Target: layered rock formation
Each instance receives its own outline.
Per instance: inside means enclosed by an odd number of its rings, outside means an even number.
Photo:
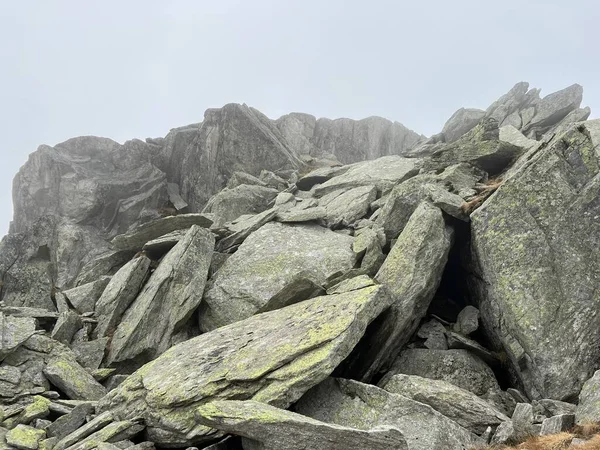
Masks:
[[[9,233],[0,244],[0,449],[64,450],[180,448],[235,449],[392,449],[465,450],[482,444],[515,442],[533,434],[561,432],[576,423],[600,422],[599,318],[600,264],[595,252],[599,245],[600,123],[581,107],[582,87],[575,85],[543,98],[520,82],[486,110],[460,109],[448,120],[441,133],[428,139],[382,118],[328,120],[294,112],[274,121],[248,106],[232,104],[206,111],[203,122],[171,130],[167,137],[117,143],[106,138],[80,137],[52,147],[41,146],[17,174],[14,184],[15,216]]]

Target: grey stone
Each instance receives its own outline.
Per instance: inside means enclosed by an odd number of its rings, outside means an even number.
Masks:
[[[86,418],[93,413],[94,409],[90,404],[83,404],[74,407],[72,411],[67,414],[60,417],[47,427],[46,432],[49,437],[55,437],[60,440],[73,432],[83,425],[86,421]]]
[[[448,343],[446,337],[443,333],[433,333],[426,339],[423,345],[429,349],[448,350]]]
[[[523,135],[518,129],[511,125],[502,126],[499,131],[499,140],[521,147],[525,149],[529,149],[538,145],[537,141],[533,139],[530,139]]]
[[[490,389],[499,390],[499,386],[491,369],[479,358],[464,350],[449,350],[407,349],[401,353],[388,374],[380,382],[385,383],[390,377],[397,373],[418,376],[435,380],[442,380],[478,395],[485,395]]]
[[[43,372],[50,382],[66,394],[69,398],[77,400],[97,400],[103,397],[106,393],[105,388],[100,384],[82,367],[75,361],[70,359],[57,357],[50,360],[45,367]]]
[[[308,299],[320,296],[325,294],[323,287],[313,282],[309,273],[299,273],[296,277],[287,284],[278,292],[269,299],[268,302],[256,312],[259,313],[276,310]]]
[[[319,205],[326,209],[325,223],[329,226],[349,226],[367,214],[369,210],[369,206],[375,199],[377,195],[377,190],[375,186],[370,185],[356,187],[355,189],[333,191],[319,199]]]
[[[219,252],[231,252],[232,248],[234,250],[251,234],[256,231],[264,225],[274,219],[278,214],[278,209],[273,208],[261,213],[248,217],[243,216],[233,223],[231,226],[233,233],[224,238],[221,239],[217,242],[215,250]]]
[[[425,188],[428,193],[429,198],[433,204],[449,215],[460,220],[467,221],[469,220],[463,209],[463,205],[464,201],[463,198],[456,194],[449,192],[437,184],[428,184]]]
[[[317,184],[321,184],[334,177],[342,174],[349,169],[350,166],[324,167],[316,169],[301,177],[296,183],[297,188],[301,190],[307,191]]]
[[[312,281],[317,284],[323,283],[328,276],[343,268],[351,269],[356,259],[351,248],[353,238],[340,235],[318,225],[288,225],[277,223],[269,223],[250,235],[234,254],[222,265],[207,287],[204,299],[199,309],[199,322],[201,331],[208,331],[251,316],[268,303],[270,299],[288,285],[299,275],[310,275]]]
[[[110,280],[110,277],[104,276],[93,282],[87,283],[65,291],[63,293],[67,298],[70,304],[81,314],[95,311],[96,304]]]
[[[529,437],[534,435],[533,427],[534,421],[533,408],[531,404],[527,403],[518,403],[512,416],[512,422],[514,433],[514,438],[520,441],[522,441]]]
[[[271,171],[267,170],[262,170],[259,176],[259,179],[271,188],[281,191],[287,188],[288,186],[287,182],[282,178]]]
[[[444,450],[469,448],[477,443],[476,437],[453,421],[439,413],[429,406],[404,396],[390,393],[378,387],[344,379],[329,378],[306,393],[296,405],[296,411],[314,419],[343,426],[366,430],[383,425],[398,429],[404,436],[410,450]]]
[[[149,274],[151,264],[151,260],[143,254],[126,264],[113,276],[96,304],[96,315],[98,323],[93,333],[93,337],[103,337],[113,334],[122,316],[137,296]]]
[[[481,345],[476,341],[465,337],[462,335],[450,331],[446,331],[446,336],[448,348],[453,349],[464,349],[479,357],[488,364],[493,365],[498,365],[500,362],[495,354],[490,351]]]
[[[499,410],[473,393],[441,380],[435,380],[409,375],[398,374],[393,376],[381,387],[389,392],[407,397],[430,406],[440,413],[456,422],[463,427],[476,434],[483,434],[489,426],[495,427],[509,418]]]
[[[184,211],[189,207],[186,201],[181,197],[178,184],[174,183],[167,183],[167,191],[169,199],[174,208],[178,211]]]
[[[516,443],[517,439],[515,435],[515,432],[512,421],[507,421],[500,424],[497,428],[491,440],[491,444],[509,444]]]
[[[275,206],[279,206],[284,205],[292,207],[296,205],[296,200],[295,196],[291,193],[287,192],[282,192],[277,195],[277,196],[274,203]]]
[[[532,402],[533,406],[538,405],[547,416],[564,415],[575,414],[577,406],[573,404],[555,400],[549,399],[543,399]]]
[[[276,220],[283,223],[297,223],[319,221],[327,217],[327,213],[326,209],[322,207],[300,208],[299,207],[284,210],[280,210],[277,214]]]
[[[579,395],[579,402],[576,408],[576,423],[579,424],[600,422],[600,371],[598,369],[590,379],[586,381]]]
[[[441,211],[427,203],[422,203],[414,213],[374,279],[387,288],[394,300],[392,307],[379,319],[377,328],[372,330],[350,360],[348,372],[364,380],[369,380],[381,370],[389,367],[394,359],[416,330],[421,320],[425,315],[439,284],[452,241],[452,230],[446,226]]]
[[[407,444],[401,432],[391,427],[382,427],[367,431],[330,424],[254,401],[238,401],[227,400],[208,403],[199,407],[196,416],[202,424],[217,428],[223,431],[240,435],[253,442],[244,441],[244,448],[267,450],[296,450],[301,442],[302,447],[317,450],[345,450],[349,448],[381,450],[395,449],[408,450]]]
[[[468,305],[458,314],[457,320],[453,328],[455,332],[460,333],[467,336],[474,332],[478,329],[479,325],[479,310],[473,306]]]
[[[96,432],[102,429],[114,421],[113,415],[109,412],[105,412],[100,414],[84,425],[76,429],[59,440],[55,445],[54,450],[63,450],[76,444]]]
[[[60,314],[51,334],[51,338],[68,345],[71,341],[75,333],[83,326],[83,322],[79,314],[73,311],[68,310]]]
[[[353,242],[353,250],[357,256],[357,258],[362,258],[361,261],[360,266],[369,276],[374,276],[380,268],[386,257],[382,250],[381,242],[377,233],[372,228],[363,228]]]
[[[37,450],[40,442],[45,436],[45,431],[41,430],[25,425],[17,425],[15,428],[7,432],[6,437],[6,442],[16,448],[24,450]]]
[[[572,128],[527,158],[516,172],[479,208],[471,216],[471,262],[468,267],[476,276],[469,278],[471,293],[480,308],[482,325],[491,338],[494,346],[503,348],[517,377],[512,382],[522,384],[529,398],[573,399],[595,369],[600,353],[600,348],[593,343],[600,338],[594,293],[600,285],[600,279],[594,275],[596,267],[600,267],[600,260],[594,249],[599,244],[600,224],[593,218],[600,214],[600,210],[594,199],[600,191],[597,175],[600,171],[600,161],[594,150],[600,143],[600,121],[594,120]]]
[[[5,315],[0,308],[0,361],[4,360],[5,357],[16,349],[32,335],[35,333],[36,327],[36,320],[30,317],[14,317],[10,315]]]
[[[53,422],[49,420],[43,419],[38,419],[40,418],[36,419],[32,422],[34,428],[45,430],[46,430],[48,426],[52,424]]]
[[[236,187],[222,190],[211,198],[203,210],[204,213],[213,213],[215,216],[215,223],[218,225],[234,220],[243,215],[248,214],[256,214],[267,210],[272,202],[278,194],[277,190],[272,188],[254,185],[240,185]]]
[[[170,347],[172,337],[192,315],[201,302],[215,243],[214,236],[207,229],[196,226],[192,226],[186,235],[163,259],[137,297],[123,316],[111,340],[107,363],[120,362],[140,357],[146,359],[157,356]]]
[[[10,429],[11,429],[20,424],[26,425],[37,419],[46,418],[50,413],[49,408],[51,401],[41,396],[36,395],[31,398],[30,402],[17,414],[13,415],[5,420],[4,419],[3,425]]]
[[[150,241],[146,242],[142,248],[142,250],[154,257],[157,256],[161,256],[168,252],[171,248],[175,246],[185,235],[187,233],[187,229],[173,231]]]
[[[556,434],[570,430],[574,426],[574,422],[575,416],[571,414],[567,415],[557,415],[550,418],[545,419],[542,423],[540,434],[543,435]]]
[[[196,424],[194,417],[195,409],[201,404],[220,399],[250,399],[284,408],[294,402],[307,390],[327,377],[350,352],[362,336],[369,323],[390,305],[391,301],[381,286],[373,286],[342,294],[315,298],[282,309],[261,314],[199,336],[174,347],[140,369],[104,398],[97,407],[102,411],[111,411],[121,420],[137,417],[144,418],[149,434],[157,430],[164,430],[156,436],[171,442],[178,437],[184,441],[200,442],[216,438],[214,429]],[[220,388],[215,390],[214,380],[219,380]]]
[[[369,161],[353,164],[343,173],[330,179],[322,184],[314,188],[314,193],[316,197],[322,197],[337,190],[349,190],[361,186],[365,186],[374,185],[380,193],[384,194],[390,191],[393,186],[415,175],[418,171],[420,161],[417,159],[403,158],[399,156],[385,156],[372,161]]]
[[[266,183],[262,181],[258,178],[242,171],[237,171],[232,174],[227,183],[227,188],[231,189],[241,185],[253,185],[266,187]]]
[[[485,111],[472,108],[460,108],[451,116],[445,124],[442,130],[445,142],[451,143],[457,140],[466,133],[476,126],[479,121],[485,116]]]
[[[77,362],[84,368],[95,370],[99,368],[104,356],[105,350],[109,341],[109,337],[103,337],[95,340],[73,344],[71,347],[76,356]]]
[[[213,222],[209,215],[194,213],[164,217],[144,224],[126,233],[114,237],[111,241],[115,248],[122,250],[140,250],[147,242],[174,231],[184,229],[188,229],[195,225],[199,227],[206,228],[210,227]]]
[[[130,438],[134,436],[143,430],[144,426],[128,420],[109,423],[103,428],[95,432],[84,439],[69,447],[66,448],[69,450],[91,450],[95,448],[102,442],[118,441]]]

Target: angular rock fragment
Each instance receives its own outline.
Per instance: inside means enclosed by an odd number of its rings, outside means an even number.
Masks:
[[[600,159],[596,153],[600,140],[600,120],[593,120],[573,127],[524,160],[517,171],[471,216],[471,270],[475,275],[468,279],[473,296],[478,300],[483,328],[491,335],[494,346],[501,347],[508,354],[513,370],[518,376],[514,383],[522,383],[530,398],[574,399],[583,384],[594,372],[600,354],[600,347],[594,344],[600,339],[599,317],[596,311],[600,279],[592,275],[600,265],[600,259],[595,249],[599,244],[600,226],[595,217],[600,214],[599,204],[595,200],[600,192]]]
[[[230,253],[234,250],[251,234],[276,217],[278,213],[277,209],[273,208],[253,216],[241,218],[236,221],[234,226],[231,227],[233,232],[232,234],[219,240],[216,245],[215,250],[219,252]]]
[[[18,425],[6,434],[6,443],[18,449],[25,450],[37,450],[40,442],[45,436],[44,430],[40,430],[26,425]]]
[[[386,450],[392,449],[405,450],[409,448],[401,432],[391,427],[381,427],[365,431],[322,422],[291,412],[254,401],[236,401],[226,400],[207,403],[197,408],[197,418],[202,424],[244,437],[244,448],[256,450],[297,450],[299,445],[314,450],[345,450],[350,448],[359,449]]]
[[[0,312],[0,361],[17,348],[32,335],[33,335],[36,329],[36,323],[34,319],[29,317],[14,317],[10,315],[5,315],[1,309]]]
[[[329,375],[350,352],[362,336],[368,324],[390,305],[391,301],[381,286],[372,286],[346,293],[315,298],[278,310],[261,314],[202,335],[177,345],[140,369],[107,395],[98,405],[101,411],[111,410],[120,420],[141,417],[149,427],[148,432],[163,431],[157,434],[169,441],[178,437],[184,441],[200,442],[215,438],[215,430],[197,424],[194,416],[196,407],[209,401],[223,399],[252,399],[285,408],[295,401],[306,391]]]
[[[514,438],[518,441],[522,441],[531,436],[534,435],[534,427],[533,429],[534,421],[533,408],[531,404],[525,403],[518,403],[513,414],[511,419],[514,432]]]
[[[142,225],[125,234],[119,235],[112,239],[112,243],[114,247],[120,250],[140,250],[146,242],[177,230],[188,229],[195,225],[206,229],[212,225],[213,221],[207,214],[190,213],[173,216],[164,217]]]
[[[171,344],[171,338],[189,318],[201,302],[214,248],[214,236],[207,229],[196,226],[192,226],[186,235],[162,260],[138,296],[125,313],[112,338],[107,360],[107,364],[140,358],[148,360],[164,352]]]
[[[159,237],[150,241],[146,242],[141,249],[149,254],[154,258],[162,256],[165,254],[173,247],[184,237],[188,230],[184,229],[182,230],[176,230]]]
[[[479,310],[471,305],[467,305],[458,315],[457,320],[453,328],[455,332],[460,333],[467,336],[474,332],[478,329],[479,325]]]
[[[553,416],[544,420],[541,428],[540,435],[545,435],[556,434],[570,430],[574,426],[574,422],[575,416],[571,414],[561,415]]]
[[[485,116],[485,111],[472,108],[460,108],[451,116],[445,124],[442,130],[442,133],[444,137],[444,142],[451,143],[455,141],[476,126],[479,121]]]
[[[64,344],[69,345],[75,333],[84,325],[80,315],[71,310],[67,310],[59,315],[59,317],[51,334],[51,338]]]
[[[325,222],[329,227],[349,226],[367,214],[369,210],[369,205],[376,199],[377,193],[377,188],[373,185],[367,185],[358,187],[348,190],[343,190],[334,191],[326,195],[319,199],[319,206],[324,207],[326,211]]]
[[[579,424],[600,422],[600,370],[595,372],[593,377],[586,381],[579,395],[579,402],[576,409],[576,423]]]
[[[79,400],[97,400],[103,397],[106,393],[105,388],[101,385],[84,369],[74,361],[68,359],[52,358],[46,365],[43,372],[50,382],[64,392],[69,398]]]
[[[112,335],[122,316],[137,296],[143,285],[149,275],[151,261],[148,257],[141,255],[126,264],[113,276],[96,304],[96,315],[98,323],[93,333],[94,337],[101,337]]]
[[[114,416],[109,412],[105,412],[95,417],[95,418],[84,425],[76,429],[59,440],[56,444],[53,450],[63,450],[74,445],[83,440],[92,434],[102,429],[106,426],[114,422]]]
[[[440,281],[452,240],[452,230],[446,226],[441,211],[437,208],[424,202],[416,210],[376,276],[376,280],[388,289],[394,301],[393,305],[377,322],[377,326],[372,329],[350,360],[349,372],[365,380],[369,380],[383,368],[390,366],[401,349],[416,330],[421,320],[424,316]]]
[[[236,187],[222,190],[210,199],[203,211],[205,213],[211,213],[215,215],[215,223],[219,225],[234,220],[243,215],[248,214],[256,214],[267,210],[274,199],[278,195],[278,190],[266,187],[255,185],[240,185]]]
[[[67,414],[60,417],[53,422],[46,430],[47,435],[50,437],[55,437],[60,440],[77,430],[86,422],[86,418],[93,413],[94,409],[90,404],[83,404],[77,406]]]
[[[329,378],[306,393],[296,405],[296,411],[319,421],[360,429],[370,429],[380,426],[388,426],[399,430],[406,440],[409,450],[463,450],[477,444],[477,437],[429,406],[400,395],[389,393],[377,387],[350,380]]]
[[[391,393],[398,394],[428,405],[440,413],[456,422],[463,427],[476,434],[483,434],[488,426],[495,427],[504,421],[510,420],[507,416],[490,404],[473,393],[441,380],[434,380],[411,375],[398,374],[393,376],[381,387]]]
[[[355,258],[351,248],[352,238],[338,234],[317,225],[287,225],[276,223],[269,223],[251,235],[240,247],[221,267],[209,284],[199,311],[199,322],[201,331],[208,331],[249,317],[269,303],[270,299],[295,280],[296,276],[309,276],[315,284],[323,283],[328,276],[341,269],[353,267]]]
[[[64,291],[62,292],[67,298],[70,304],[81,314],[95,311],[96,304],[110,280],[110,277],[104,276],[93,282],[81,285],[75,288]]]

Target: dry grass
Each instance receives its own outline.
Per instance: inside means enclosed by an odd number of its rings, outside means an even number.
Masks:
[[[576,426],[568,432],[551,435],[531,437],[522,443],[514,446],[501,445],[485,447],[478,447],[471,450],[563,450],[571,448],[581,450],[600,450],[600,423],[589,423]],[[587,441],[572,448],[571,443],[575,438]]]
[[[484,201],[504,183],[501,177],[496,177],[488,180],[485,184],[478,185],[474,188],[480,192],[474,197],[474,198],[467,202],[463,203],[461,209],[464,214],[469,215],[483,204]]]

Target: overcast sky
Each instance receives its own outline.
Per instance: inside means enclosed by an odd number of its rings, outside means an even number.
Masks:
[[[204,109],[232,102],[247,103],[273,118],[295,110],[323,117],[363,118],[375,114],[400,122],[426,136],[438,132],[448,117],[461,106],[484,108],[519,81],[527,81],[547,94],[576,82],[584,85],[584,103],[592,108],[593,118],[600,109],[600,58],[598,54],[600,7],[595,0],[581,0],[575,4],[562,0],[505,0],[498,2],[475,0],[404,1],[306,0],[217,0],[121,1],[0,0],[0,153],[0,235],[5,234],[12,212],[10,187],[14,175],[40,143],[52,145],[78,135],[103,135],[119,141],[165,135],[171,127],[202,121]]]

